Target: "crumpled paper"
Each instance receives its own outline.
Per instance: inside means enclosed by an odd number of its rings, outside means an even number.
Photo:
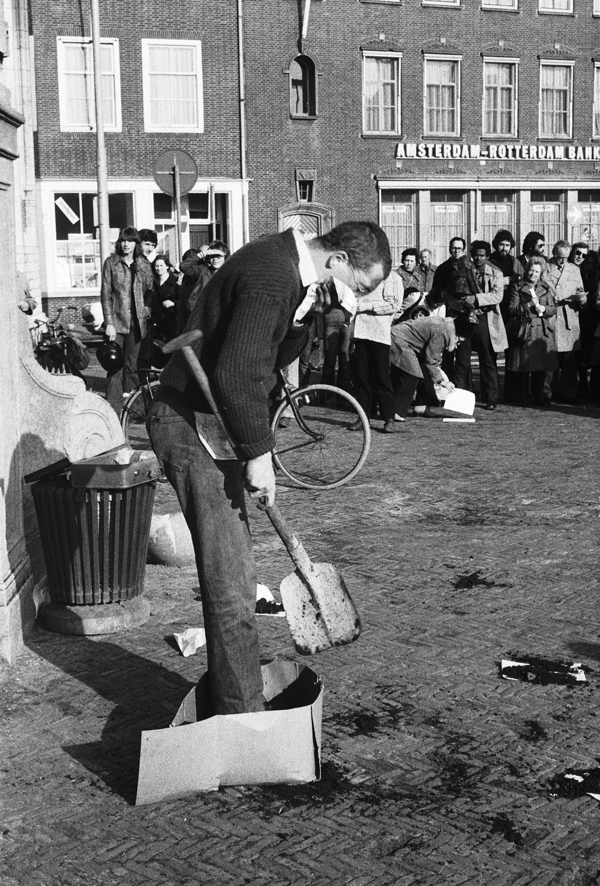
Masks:
[[[206,633],[204,628],[189,628],[180,633],[174,633],[173,636],[183,656],[188,657],[194,654],[200,648],[206,645]]]

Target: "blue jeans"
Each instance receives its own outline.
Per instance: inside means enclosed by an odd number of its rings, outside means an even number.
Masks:
[[[248,524],[241,464],[237,461],[213,460],[198,439],[193,411],[174,401],[158,401],[153,404],[148,420],[148,429],[153,448],[176,492],[193,541],[198,572],[207,642],[208,673],[215,715],[262,711],[264,706],[258,635],[255,618],[257,576]]]

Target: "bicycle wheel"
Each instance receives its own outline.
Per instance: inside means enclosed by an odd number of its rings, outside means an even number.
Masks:
[[[298,389],[291,394],[292,407],[285,398],[277,409],[271,424],[276,442],[274,457],[275,464],[289,478],[304,487],[314,489],[330,489],[343,485],[356,475],[364,463],[370,447],[370,427],[366,414],[354,397],[340,389],[329,385],[316,384]],[[362,432],[349,433],[346,427],[359,419],[362,425]],[[294,414],[293,406],[298,411],[298,420]]]
[[[160,382],[157,380],[144,384],[135,389],[125,402],[120,417],[121,425],[126,439],[132,448],[136,449],[151,450],[151,446],[146,428],[146,418]]]

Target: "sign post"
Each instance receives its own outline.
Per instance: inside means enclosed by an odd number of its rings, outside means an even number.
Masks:
[[[181,150],[169,150],[161,153],[156,160],[153,173],[154,180],[163,192],[174,197],[175,207],[176,247],[175,263],[178,268],[182,255],[181,230],[181,197],[189,193],[196,183],[198,176],[196,163],[189,153]]]

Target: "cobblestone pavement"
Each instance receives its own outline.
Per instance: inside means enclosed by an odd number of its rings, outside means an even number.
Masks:
[[[2,803],[0,826],[0,886],[195,886],[199,884],[289,886],[438,886],[444,884],[591,886],[600,882],[600,805],[589,796],[566,798],[553,794],[549,782],[558,772],[600,767],[600,619],[598,597],[598,478],[600,409],[556,406],[549,411],[501,407],[494,414],[477,409],[475,425],[448,425],[432,419],[408,419],[406,431],[390,437],[374,431],[371,454],[364,469],[350,485],[324,494],[282,487],[279,502],[315,560],[336,561],[364,618],[364,635],[353,645],[319,654],[309,662],[325,681],[322,782],[298,787],[242,787],[134,808],[140,730],[165,726],[206,662],[203,651],[185,660],[168,641],[173,631],[202,624],[194,570],[148,566],[146,594],[153,608],[149,622],[131,632],[96,638],[63,637],[37,628],[18,662],[0,672]],[[499,678],[499,660],[515,655],[583,662],[588,682],[578,687],[506,681]],[[260,577],[274,592],[291,567],[264,514],[251,514]],[[296,658],[284,619],[259,619],[264,657]]]

